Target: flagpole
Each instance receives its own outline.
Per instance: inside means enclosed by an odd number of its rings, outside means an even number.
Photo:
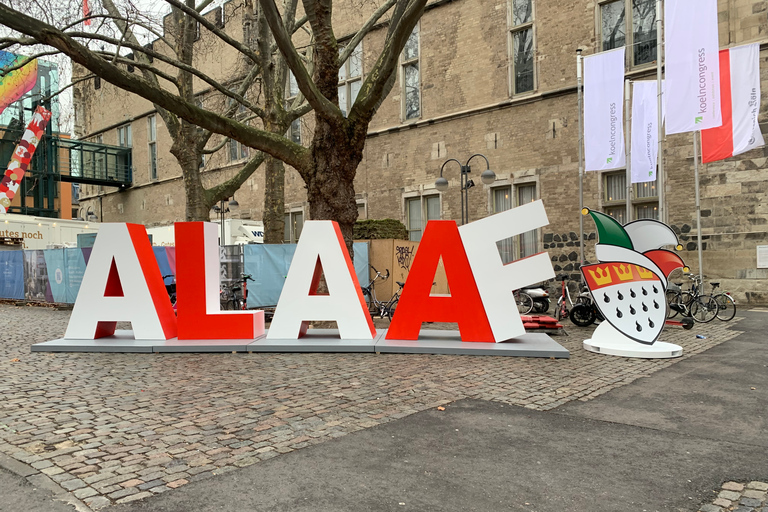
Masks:
[[[577,50],[577,86],[578,108],[578,125],[579,135],[578,139],[579,147],[578,149],[579,159],[579,218],[580,236],[579,240],[580,262],[580,266],[583,266],[585,261],[584,254],[584,215],[581,214],[584,207],[583,194],[583,181],[585,164],[584,163],[584,133],[582,113],[583,107],[583,99],[582,54],[582,48]]]
[[[662,0],[656,0],[656,12],[657,18],[656,22],[657,38],[657,60],[657,124],[658,130],[657,183],[659,206],[659,210],[658,214],[660,222],[667,222],[666,216],[665,199],[664,171],[663,152],[663,134],[662,96],[663,92],[662,87],[662,58],[663,54],[662,19],[663,14],[662,5]]]
[[[698,254],[699,276],[701,284],[700,291],[703,291],[703,262],[702,247],[703,239],[702,235],[701,214],[699,184],[699,139],[700,131],[693,132],[694,138],[694,164],[695,186],[695,203],[698,237],[697,250]]]
[[[630,80],[626,78],[625,83],[625,147],[626,169],[626,220],[625,224],[632,221],[632,200],[631,149],[630,124],[631,107],[630,96]]]

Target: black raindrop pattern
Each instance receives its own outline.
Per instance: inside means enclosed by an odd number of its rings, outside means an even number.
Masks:
[[[616,290],[616,298],[621,302],[615,309],[614,317],[621,320],[628,313],[629,315],[636,316],[635,329],[638,333],[642,333],[646,325],[652,330],[657,327],[658,321],[655,322],[651,317],[638,312],[639,308],[644,313],[649,313],[652,303],[652,309],[657,311],[661,309],[661,303],[658,297],[660,292],[661,287],[656,283],[648,287],[644,286],[625,288],[622,290]],[[603,292],[603,302],[607,304],[611,302],[612,297]],[[630,299],[637,299],[640,295],[641,297],[638,301],[627,300],[627,292]],[[648,297],[653,300],[647,301],[642,297]]]

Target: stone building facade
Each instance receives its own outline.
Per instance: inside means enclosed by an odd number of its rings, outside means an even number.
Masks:
[[[469,221],[536,199],[543,199],[551,223],[546,227],[499,244],[505,258],[515,258],[543,250],[549,252],[556,270],[578,276],[579,232],[578,112],[576,81],[576,50],[582,48],[584,55],[628,44],[626,76],[631,79],[655,79],[655,0],[566,0],[437,0],[430,3],[402,57],[396,85],[371,123],[365,153],[355,182],[360,218],[402,220],[413,239],[418,239],[427,219],[461,219],[458,163],[450,162],[442,170],[451,185],[444,193],[434,187],[444,162],[453,157],[465,163],[470,156],[481,152],[498,178],[489,186],[479,181],[486,162],[478,156],[470,161],[474,187],[467,191]],[[693,134],[667,136],[663,146],[667,221],[678,231],[685,249],[682,256],[695,272],[698,268],[696,250],[701,236],[705,274],[719,281],[742,302],[768,303],[768,269],[757,268],[757,246],[768,245],[768,176],[765,172],[768,150],[760,148],[734,158],[701,167],[702,226],[697,226],[694,202]],[[111,144],[124,144],[127,125],[132,131],[134,186],[127,191],[87,188],[81,192],[81,201],[94,207],[102,221],[128,221],[154,225],[167,224],[184,218],[184,199],[178,166],[167,150],[170,140],[151,104],[103,84],[98,91],[90,81],[76,92],[79,136]],[[768,43],[768,2],[755,0],[719,0],[719,35],[722,48],[753,42]],[[584,175],[584,206],[620,215],[624,208],[622,171]],[[286,172],[286,240],[295,240],[308,211],[305,189],[297,172]],[[363,77],[381,49],[385,27],[374,31],[362,43],[361,68],[345,66],[346,75],[339,85],[352,96],[357,76]],[[261,219],[264,179],[258,170],[236,194],[241,217]],[[227,146],[205,163],[205,174],[211,181],[234,170],[241,154]],[[634,187],[634,217],[652,217],[658,213],[657,185]],[[338,7],[337,36],[342,43],[365,18],[364,13]],[[594,225],[585,220],[586,260],[593,258]],[[761,48],[762,88],[768,91],[768,46]],[[301,121],[301,139],[311,138],[311,114]],[[148,151],[157,153],[157,176],[150,176]],[[760,123],[766,132],[766,100],[762,101]],[[147,139],[155,115],[155,139]],[[234,0],[224,6],[224,17],[232,7]],[[237,36],[238,26],[232,22],[232,35]]]

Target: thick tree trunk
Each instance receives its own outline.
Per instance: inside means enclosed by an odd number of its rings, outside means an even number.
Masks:
[[[195,149],[194,139],[180,134],[173,142],[170,151],[176,158],[182,170],[186,200],[185,221],[209,221],[211,204],[207,201],[199,170],[201,155]]]
[[[265,169],[265,188],[264,211],[263,219],[265,231],[264,232],[264,242],[270,244],[278,244],[283,242],[284,234],[284,216],[285,212],[284,191],[284,182],[285,170],[283,162],[270,156],[265,159],[264,165]]]
[[[310,207],[310,218],[314,220],[334,220],[338,222],[350,255],[352,257],[352,241],[353,227],[358,215],[353,182],[357,168],[361,160],[365,137],[351,137],[340,127],[332,126],[316,115],[316,129],[312,148],[313,154],[312,171],[305,181],[308,189],[307,195]]]

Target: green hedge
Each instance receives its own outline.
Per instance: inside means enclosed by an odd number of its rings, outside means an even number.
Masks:
[[[385,239],[395,239],[408,240],[408,233],[406,227],[399,221],[394,219],[372,220],[357,220],[353,228],[353,239],[358,240]]]

